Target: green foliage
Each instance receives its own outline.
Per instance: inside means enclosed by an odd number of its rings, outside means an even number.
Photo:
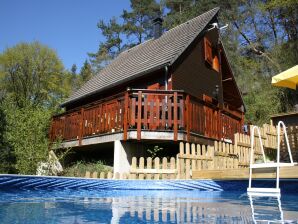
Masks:
[[[126,49],[141,43],[146,40],[152,37],[152,20],[157,14],[160,10],[160,6],[156,1],[152,0],[131,0],[131,11],[124,10],[120,17],[124,20],[119,22],[117,18],[113,17],[107,24],[101,19],[97,25],[102,35],[105,39],[105,41],[99,43],[99,47],[97,53],[88,53],[92,67],[94,71],[99,71],[104,67],[121,52]]]
[[[98,172],[98,174],[101,172],[105,172],[105,173],[113,171],[111,167],[105,165],[104,162],[101,161],[91,162],[77,161],[76,163],[66,168],[65,167],[64,176],[76,177],[80,177],[85,175],[86,171],[93,172]]]
[[[86,59],[83,66],[81,69],[80,73],[80,77],[83,83],[88,82],[86,81],[90,80],[93,75],[91,66]]]
[[[59,111],[58,105],[66,98],[73,89],[72,81],[73,77],[71,73],[64,71],[63,65],[55,51],[37,42],[32,43],[21,43],[11,48],[6,49],[0,56],[0,95],[2,103],[0,106],[1,123],[0,138],[0,150],[1,154],[0,159],[0,172],[5,173],[9,173],[16,172],[24,174],[35,174],[38,161],[47,160],[48,150],[48,131],[52,114]]]
[[[128,38],[132,38],[128,42],[130,47],[139,44],[153,36],[152,30],[152,20],[157,16],[160,11],[160,7],[155,0],[145,0],[147,1],[139,0],[131,0],[131,11],[124,10],[121,16],[124,21],[124,31]]]
[[[123,26],[118,23],[116,18],[114,17],[107,23],[106,23],[102,20],[101,19],[97,25],[105,39],[105,41],[100,43],[98,51],[95,53],[88,53],[93,69],[96,72],[100,70],[104,67],[123,50],[123,47],[121,35],[123,32]]]
[[[71,68],[71,74],[75,76],[78,74],[76,74],[77,72],[77,68],[76,64],[73,64]]]
[[[64,73],[63,66],[55,51],[54,51],[43,45],[37,42],[32,43],[21,43],[11,48],[6,49],[0,56],[0,77],[1,89],[4,89],[6,94],[14,100],[18,107],[22,107],[29,101],[34,105],[40,105],[52,107],[61,102],[60,100],[69,93],[65,91],[64,80]]]
[[[47,135],[49,128],[49,123],[51,116],[50,111],[42,107],[33,105],[29,103],[20,108],[17,107],[8,100],[5,103],[5,112],[7,119],[7,130],[5,136],[9,144],[13,149],[16,158],[16,162],[15,167],[18,173],[25,174],[35,174],[38,162],[45,161],[48,155],[48,142]]]
[[[272,87],[268,81],[269,80],[263,80],[259,82],[259,86],[257,86],[254,90],[250,90],[248,94],[244,96],[244,99],[248,108],[246,115],[246,119],[252,123],[254,124],[261,125],[268,122],[270,118],[270,116],[279,112],[281,107],[282,102],[280,101],[279,94],[279,90],[276,88]]]
[[[158,156],[159,152],[160,152],[164,149],[163,148],[158,146],[154,146],[152,149],[150,148],[147,149],[147,152],[151,155],[149,156],[153,158],[153,159]]]
[[[7,142],[5,138],[5,135],[7,127],[6,117],[4,111],[2,100],[0,102],[0,173],[15,173],[14,165],[15,161],[15,158],[14,153],[12,148]]]

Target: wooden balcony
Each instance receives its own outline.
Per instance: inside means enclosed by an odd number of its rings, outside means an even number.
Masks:
[[[173,141],[181,140],[190,141],[193,136],[219,140],[224,139],[229,139],[233,142],[234,133],[241,132],[243,123],[243,114],[239,111],[232,111],[227,108],[220,109],[214,104],[203,99],[199,99],[181,91],[145,90],[147,89],[134,89],[94,103],[53,117],[50,132],[50,140],[53,141],[60,137],[63,141],[76,141],[78,146],[82,144],[82,140],[98,136],[117,134],[121,136],[121,140],[135,139],[140,140],[145,139],[145,135],[149,133],[155,133],[159,140],[161,133],[169,133]]]

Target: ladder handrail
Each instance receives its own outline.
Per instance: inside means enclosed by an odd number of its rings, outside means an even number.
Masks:
[[[259,139],[262,153],[264,161],[266,164],[266,160],[263,146],[260,130],[261,129],[257,126],[253,126],[251,136],[251,146],[250,161],[250,166],[252,163],[253,158],[254,142],[255,130],[256,128]]]
[[[280,138],[281,134],[281,128],[283,128],[287,149],[290,159],[290,163],[287,163],[293,166],[294,166],[293,158],[292,157],[291,150],[288,138],[287,133],[286,127],[283,121],[279,121],[277,127],[277,149],[276,168],[276,189],[279,189],[280,168],[280,142],[281,142]],[[256,126],[252,126],[251,137],[251,142],[250,161],[249,181],[249,188],[251,188],[252,176],[252,166],[254,163],[253,157],[254,153],[254,145],[255,129],[257,130],[258,138],[259,136],[260,145],[264,162],[265,165],[267,163],[264,150],[262,141],[261,137],[260,128]]]
[[[278,139],[277,142],[278,146],[277,144],[278,155],[276,156],[280,157],[280,131],[281,125],[282,125],[284,133],[287,146],[288,152],[290,159],[290,163],[293,164],[294,164],[291,152],[291,150],[288,138],[286,127],[283,121],[279,121],[278,123],[277,130],[277,136],[278,134],[277,139]],[[279,160],[278,161],[279,163]]]
[[[249,184],[249,188],[251,188],[251,184],[252,178],[251,179],[252,173],[253,156],[254,154],[254,142],[255,130],[256,128],[259,139],[261,148],[264,161],[266,163],[265,153],[264,152],[263,145],[261,137],[260,128],[258,126],[254,126],[252,127],[251,136],[251,143],[250,160],[250,173]]]

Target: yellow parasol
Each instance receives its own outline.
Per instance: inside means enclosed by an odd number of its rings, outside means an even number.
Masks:
[[[298,82],[298,65],[295,66],[279,74],[272,77],[272,85],[274,86],[291,88],[296,90],[296,89]]]

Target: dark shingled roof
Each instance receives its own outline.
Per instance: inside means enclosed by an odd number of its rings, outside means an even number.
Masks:
[[[203,30],[219,11],[219,8],[215,8],[207,12],[180,25],[165,32],[162,36],[157,39],[151,39],[143,43],[123,52],[95,76],[87,82],[78,90],[71,95],[61,106],[64,106],[78,100],[102,91],[138,77],[147,73],[161,68],[164,66],[173,64],[176,60],[186,49],[192,42]]]

